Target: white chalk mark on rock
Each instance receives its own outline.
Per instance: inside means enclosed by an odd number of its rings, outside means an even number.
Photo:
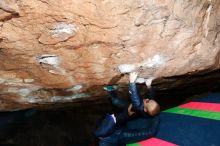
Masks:
[[[143,78],[137,78],[136,83],[140,83],[141,84],[145,82],[145,79]]]
[[[67,76],[67,79],[71,82],[69,83],[73,83],[73,79],[72,76],[67,73],[65,69],[59,66],[61,61],[57,55],[49,54],[45,54],[41,55],[34,58],[41,64],[44,64],[51,65],[52,68],[47,68],[49,73],[59,75]]]
[[[59,63],[59,59],[56,55],[46,54],[42,54],[44,55],[37,56],[36,59],[39,63],[43,63],[51,65],[58,65]]]
[[[66,73],[67,72],[63,69],[58,67],[55,67],[54,70],[49,70],[50,73],[58,75],[65,75]]]
[[[65,95],[64,100],[71,100],[81,98],[89,97],[91,96],[87,93],[77,93],[79,94],[75,94],[71,96],[66,96]]]
[[[42,99],[37,98],[36,96],[27,96],[26,99],[27,102],[32,103],[37,103],[41,101]]]
[[[133,64],[122,64],[118,66],[119,71],[122,73],[128,73],[134,71],[137,67]]]
[[[32,103],[48,102],[53,102],[51,103],[56,102],[66,102],[71,101],[75,99],[82,98],[90,97],[91,95],[87,93],[77,93],[79,94],[75,94],[68,96],[53,96],[49,98],[44,99],[40,98],[39,98],[36,96],[27,96],[26,99],[27,102]]]
[[[141,66],[145,67],[152,68],[158,67],[164,63],[165,63],[165,62],[162,56],[157,54],[158,55],[153,56],[153,58],[150,58],[143,62]]]
[[[5,81],[5,79],[1,78],[0,79],[0,84],[3,84]]]
[[[212,7],[211,3],[206,11],[206,13],[203,24],[203,28],[205,35],[205,37],[207,37],[209,30],[208,23],[209,25],[210,16]]]
[[[157,54],[153,56],[153,57],[146,60],[139,64],[138,63],[134,64],[122,64],[118,66],[119,71],[122,73],[129,73],[137,70],[142,67],[143,68],[156,68],[165,63],[165,60],[161,55]]]
[[[67,91],[74,91],[72,92],[77,91],[78,91],[84,87],[81,85],[77,85],[73,86],[73,87],[66,90]]]
[[[24,79],[25,84],[26,83],[30,83],[34,82],[34,79]]]
[[[24,97],[25,96],[26,96],[32,92],[33,91],[27,88],[22,88],[24,89],[19,89],[18,94],[19,92],[19,95]]]
[[[72,37],[74,37],[76,34],[78,30],[78,26],[77,28],[75,24],[69,24],[65,22],[60,22],[53,24],[53,27],[52,25],[48,31],[48,27],[47,29],[46,27],[47,31],[46,29],[41,35],[38,40],[40,40],[38,41],[44,44],[57,44],[57,43],[66,41]]]
[[[64,34],[72,35],[76,35],[75,34],[77,30],[77,27],[76,26],[72,24],[68,24],[64,22],[62,22],[54,24],[53,28],[49,31],[50,35],[53,37],[59,37]]]

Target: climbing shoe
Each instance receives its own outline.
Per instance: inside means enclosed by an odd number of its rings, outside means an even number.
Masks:
[[[117,86],[115,85],[107,85],[109,86],[104,86],[103,89],[109,92],[116,90],[117,90]]]

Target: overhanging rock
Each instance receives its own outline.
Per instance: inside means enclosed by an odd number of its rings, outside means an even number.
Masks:
[[[156,0],[152,1],[146,0],[106,0],[102,1],[98,0],[64,0],[60,1],[54,0],[0,0],[0,7],[0,102],[0,110],[15,110],[35,106],[41,104],[50,104],[71,102],[76,100],[91,100],[95,97],[100,97],[106,95],[102,90],[102,86],[108,84],[117,84],[124,89],[128,82],[127,76],[121,75],[136,70],[141,70],[139,81],[143,82],[145,78],[156,77],[154,84],[159,90],[163,90],[175,87],[180,87],[192,83],[184,80],[178,81],[178,76],[187,76],[201,74],[209,75],[208,72],[220,69],[220,0],[195,0],[187,1],[181,0],[177,1],[169,0],[162,1]],[[197,82],[195,77],[191,82]]]

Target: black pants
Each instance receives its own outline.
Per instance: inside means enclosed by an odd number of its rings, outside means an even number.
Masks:
[[[121,109],[125,109],[128,108],[129,103],[128,102],[127,100],[123,99],[118,97],[118,95],[116,91],[111,91],[109,92],[108,92],[111,98],[112,105],[116,107]]]

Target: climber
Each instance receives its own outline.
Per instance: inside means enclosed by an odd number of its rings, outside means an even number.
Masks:
[[[116,91],[116,86],[107,86],[103,88],[110,93],[113,106],[118,106],[124,110],[118,114],[107,114],[104,118],[100,123],[95,132],[95,136],[100,139],[99,146],[117,146],[117,145],[121,146],[126,144],[135,142],[149,138],[155,135],[157,131],[157,128],[159,124],[159,117],[158,115],[160,111],[160,107],[158,103],[153,99],[153,89],[151,86],[152,81],[154,78],[147,79],[145,83],[146,83],[150,97],[148,97],[145,99],[141,100],[138,95],[135,82],[137,78],[137,73],[133,72],[135,73],[130,73],[130,80],[129,89],[131,104],[126,101],[122,99],[117,97]]]

